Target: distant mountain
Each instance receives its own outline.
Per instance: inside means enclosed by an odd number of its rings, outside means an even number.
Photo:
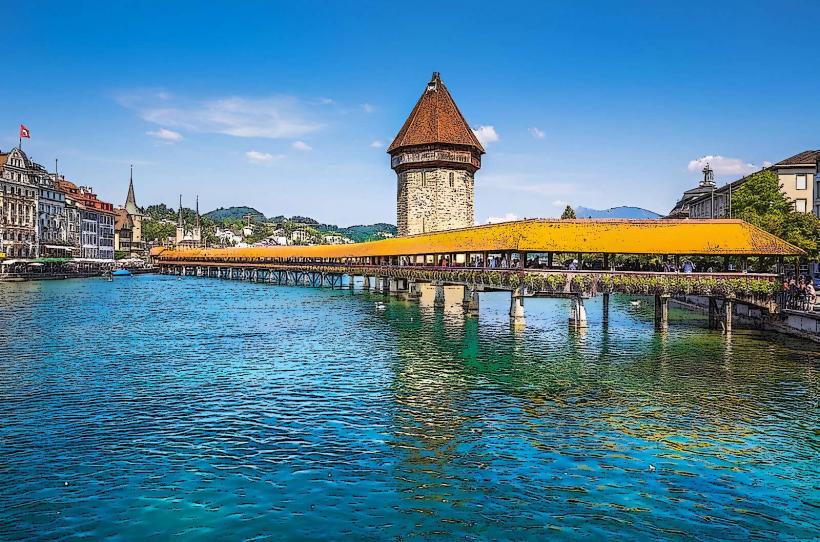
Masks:
[[[580,219],[583,218],[612,218],[635,219],[660,219],[662,215],[642,208],[626,206],[621,206],[603,210],[592,209],[580,206],[575,208],[576,217]]]
[[[203,217],[213,220],[215,222],[220,222],[227,219],[229,220],[242,219],[248,214],[252,215],[252,222],[264,222],[265,218],[264,214],[253,208],[244,206],[239,206],[240,207],[219,208],[204,214]]]

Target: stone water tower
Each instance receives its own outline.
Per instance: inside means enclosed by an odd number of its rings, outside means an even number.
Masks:
[[[434,72],[432,78],[398,134],[387,150],[391,157],[391,166],[397,174],[397,224],[399,236],[474,226],[474,174],[481,166],[481,156],[485,151],[456,105],[438,72]]]

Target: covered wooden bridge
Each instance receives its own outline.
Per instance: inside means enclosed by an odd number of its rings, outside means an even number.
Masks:
[[[463,285],[465,311],[477,312],[479,291],[504,290],[512,291],[510,315],[513,319],[523,318],[524,298],[535,296],[557,296],[573,298],[571,323],[585,326],[584,297],[600,294],[607,296],[613,292],[655,295],[657,325],[667,326],[668,298],[680,294],[699,294],[710,298],[710,322],[730,330],[734,301],[776,311],[775,299],[785,258],[799,259],[804,251],[741,220],[540,220],[510,222],[347,245],[291,246],[176,250],[154,249],[151,254],[164,273],[262,281],[280,284],[300,284],[325,287],[355,287],[357,277],[363,277],[362,287],[415,299],[418,295],[417,283],[428,282],[436,287],[436,304],[443,304],[443,285]]]

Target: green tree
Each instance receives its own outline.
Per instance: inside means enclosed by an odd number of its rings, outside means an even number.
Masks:
[[[814,259],[818,257],[818,240],[820,240],[820,220],[812,214],[794,211],[793,202],[783,194],[777,175],[773,171],[765,170],[752,175],[732,195],[732,217],[740,218],[805,250],[810,258]]]
[[[142,235],[144,240],[148,242],[167,239],[167,237],[175,235],[176,229],[176,224],[163,221],[146,219],[142,224]]]
[[[570,205],[567,205],[561,216],[561,219],[575,219],[576,217],[575,211],[573,209]]]

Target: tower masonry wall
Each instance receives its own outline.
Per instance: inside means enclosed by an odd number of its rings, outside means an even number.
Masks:
[[[406,170],[398,174],[397,201],[397,219],[398,235],[402,236],[474,226],[474,174],[463,169],[438,167],[433,168],[415,168]]]

